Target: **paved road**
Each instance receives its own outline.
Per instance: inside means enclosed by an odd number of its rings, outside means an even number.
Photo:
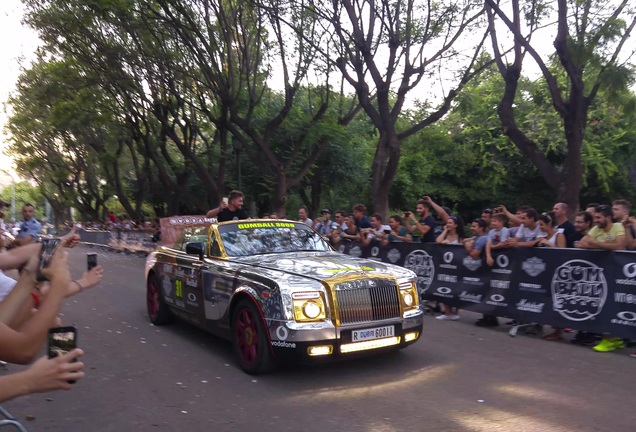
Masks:
[[[86,352],[87,376],[72,391],[32,395],[3,405],[19,418],[36,417],[24,423],[30,431],[397,431],[601,431],[624,432],[636,430],[635,396],[636,384],[636,359],[628,357],[628,349],[603,355],[565,342],[554,343],[527,336],[509,337],[503,326],[494,330],[473,327],[474,314],[465,313],[459,322],[442,322],[427,316],[423,339],[415,345],[397,354],[318,367],[296,367],[257,377],[246,375],[234,365],[229,344],[182,323],[160,328],[149,325],[145,310],[143,258],[99,250],[99,262],[106,268],[103,285],[69,300],[63,308],[64,323],[75,323],[79,330],[79,344]],[[85,266],[84,253],[91,249],[82,245],[71,252],[74,274],[78,276]]]

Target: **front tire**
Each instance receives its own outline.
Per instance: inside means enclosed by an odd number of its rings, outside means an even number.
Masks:
[[[243,299],[238,304],[232,315],[232,344],[234,354],[241,368],[246,372],[250,374],[260,374],[272,371],[274,364],[271,348],[264,324],[259,311],[255,304],[251,300]]]
[[[147,310],[150,321],[155,325],[162,325],[171,323],[173,320],[173,316],[169,308],[165,303],[161,295],[158,278],[154,273],[151,273],[148,278],[147,283]]]

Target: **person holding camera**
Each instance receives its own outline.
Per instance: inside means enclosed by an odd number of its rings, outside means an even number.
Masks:
[[[40,393],[58,390],[70,390],[73,386],[69,381],[76,381],[84,377],[84,364],[76,360],[85,353],[80,349],[76,348],[64,355],[54,358],[41,357],[27,369],[23,371],[4,376],[0,376],[0,403],[21,396],[34,393]]]
[[[402,224],[402,218],[398,215],[394,215],[389,218],[389,229],[385,229],[386,237],[381,241],[381,245],[385,246],[392,242],[411,242],[412,238],[410,234],[406,228]]]
[[[435,219],[430,213],[431,207],[435,207],[441,219],[445,222],[447,221],[448,215],[445,211],[431,200],[429,196],[425,196],[417,202],[416,212],[419,218],[416,218],[414,214],[408,211],[404,213],[405,221],[406,219],[406,227],[413,237],[414,241],[421,238],[421,242],[435,242],[435,229],[437,225]]]
[[[218,222],[221,222],[235,220],[244,220],[250,218],[248,213],[243,209],[244,197],[243,193],[237,190],[233,190],[228,195],[227,199],[225,198],[222,200],[218,208],[212,209],[207,212],[206,217],[211,218],[215,218],[216,216]]]

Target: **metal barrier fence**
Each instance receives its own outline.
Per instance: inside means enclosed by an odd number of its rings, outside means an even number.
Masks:
[[[108,246],[120,250],[124,250],[134,252],[151,252],[157,248],[159,244],[152,241],[152,233],[141,231],[126,231],[122,230],[116,231],[88,230],[82,230],[78,232],[83,243],[89,243]],[[67,230],[58,232],[62,236],[69,232]]]

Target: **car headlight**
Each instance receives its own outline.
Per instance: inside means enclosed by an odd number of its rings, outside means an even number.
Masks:
[[[408,283],[400,283],[400,290],[402,305],[404,311],[411,310],[417,308],[419,304],[416,285],[413,281]]]
[[[304,322],[325,320],[326,316],[326,312],[325,303],[320,292],[297,292],[292,294],[292,298],[294,317],[297,322]]]
[[[408,307],[414,306],[413,305],[414,303],[414,299],[412,293],[408,292],[404,292],[403,295],[404,304]]]

